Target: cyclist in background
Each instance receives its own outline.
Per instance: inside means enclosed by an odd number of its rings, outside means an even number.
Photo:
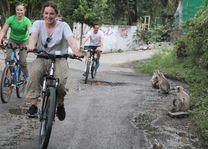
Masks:
[[[101,55],[101,51],[103,47],[104,35],[104,33],[99,29],[99,25],[98,23],[94,23],[93,26],[93,30],[89,31],[86,35],[86,36],[83,41],[83,43],[82,43],[80,48],[83,48],[88,39],[90,39],[90,43],[89,47],[90,49],[90,46],[97,46],[96,50],[95,48],[96,52],[97,58],[97,63],[96,61],[97,66],[96,66],[98,69],[99,65],[99,60]],[[86,56],[89,57],[89,55]]]
[[[13,15],[8,18],[7,18],[6,22],[3,27],[0,33],[0,45],[2,45],[3,40],[7,34],[9,27],[11,30],[9,34],[9,44],[12,44],[12,46],[16,47],[24,47],[27,45],[32,24],[30,20],[25,15],[25,13],[26,9],[24,4],[22,3],[18,3],[16,6],[16,15]],[[22,66],[22,70],[24,74],[25,79],[28,80],[28,76],[27,61],[26,62],[27,55],[27,51],[25,50],[21,50],[23,51],[19,51],[19,55],[20,65]],[[11,49],[7,49],[7,51],[6,62],[10,60],[12,50]]]
[[[69,26],[66,22],[60,21],[57,20],[58,10],[57,6],[53,1],[48,1],[43,5],[42,10],[43,20],[38,20],[33,23],[31,34],[27,48],[29,51],[33,51],[35,48],[39,50],[43,50],[50,54],[59,55],[55,62],[56,66],[55,76],[59,79],[59,84],[57,87],[57,111],[56,113],[59,120],[64,120],[66,114],[64,104],[64,97],[66,94],[67,89],[65,87],[69,73],[69,69],[67,59],[64,55],[68,54],[68,47],[70,46],[74,54],[79,57],[81,55],[78,48],[77,43]],[[40,96],[41,88],[41,81],[49,68],[50,63],[50,59],[41,52],[33,62],[31,66],[31,70],[29,73],[30,78],[27,84],[26,98],[31,99],[31,106],[26,114],[29,118],[33,118],[37,117],[38,108],[37,107],[38,97]]]

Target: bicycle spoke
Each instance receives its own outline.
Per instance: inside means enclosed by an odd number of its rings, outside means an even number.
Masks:
[[[45,100],[48,102],[42,108],[42,113],[43,111],[41,118],[41,125],[39,135],[39,140],[40,148],[43,149],[47,148],[49,141],[51,133],[52,127],[54,121],[56,108],[56,89],[52,87],[49,87],[47,90],[47,92],[50,92],[44,98],[43,100]]]
[[[16,93],[18,98],[21,98],[25,96],[26,83],[27,83],[25,79],[24,80],[24,75],[22,71],[20,70],[19,69],[18,81],[16,87]]]
[[[13,82],[12,79],[12,75],[11,70],[9,66],[6,66],[3,71],[1,81],[0,91],[1,93],[1,99],[3,103],[6,103],[10,100],[12,93],[13,88],[12,83]]]
[[[97,70],[96,65],[95,59],[92,63],[91,70],[91,77],[94,78],[95,78]]]
[[[90,63],[91,63],[88,59],[86,66],[85,80],[85,84],[87,84],[89,74],[90,68]]]

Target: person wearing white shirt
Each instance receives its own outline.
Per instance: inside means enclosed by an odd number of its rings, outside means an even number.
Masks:
[[[94,23],[93,28],[93,30],[89,31],[86,35],[80,48],[83,48],[88,39],[90,39],[90,45],[84,47],[86,48],[90,48],[96,51],[97,60],[97,64],[99,67],[99,61],[101,54],[103,46],[104,37],[104,33],[99,29],[99,25],[98,23]],[[86,56],[89,57],[89,55]]]

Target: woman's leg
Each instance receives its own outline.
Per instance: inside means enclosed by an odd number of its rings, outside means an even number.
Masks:
[[[29,73],[29,78],[26,89],[26,98],[31,100],[31,106],[27,112],[27,116],[31,118],[37,117],[37,113],[38,107],[37,109],[38,98],[40,95],[41,88],[40,83],[45,73],[46,67],[47,67],[45,61],[46,61],[45,59],[37,58],[31,65]]]
[[[66,85],[68,77],[69,71],[68,63],[66,59],[64,58],[60,59],[57,59],[56,62],[56,74],[55,74],[58,79],[59,77],[59,84],[57,88],[57,116],[61,121],[65,119],[66,111],[65,113],[64,102],[64,97],[66,94],[67,90]]]

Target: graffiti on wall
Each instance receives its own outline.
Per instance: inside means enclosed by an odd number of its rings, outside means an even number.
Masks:
[[[99,28],[104,32],[104,47],[103,51],[112,51],[112,49],[115,50],[128,50],[133,47],[136,46],[132,44],[134,34],[136,30],[136,26],[127,26],[109,25],[103,25]],[[79,42],[80,38],[81,28],[81,24],[78,23],[74,25],[73,32],[75,37]],[[91,30],[92,28],[91,29],[88,25],[84,24],[83,27],[83,38],[87,33],[87,32]]]
[[[77,40],[80,40],[81,34],[81,24],[78,23],[74,25],[73,31],[74,35]],[[88,25],[84,24],[83,25],[83,36],[85,36],[90,29],[91,29]]]
[[[127,38],[128,36],[128,32],[127,27],[119,27],[119,33],[122,38]]]
[[[114,30],[112,30],[112,27],[109,27],[107,26],[100,29],[103,31],[103,32],[105,36],[112,36],[114,34]]]

